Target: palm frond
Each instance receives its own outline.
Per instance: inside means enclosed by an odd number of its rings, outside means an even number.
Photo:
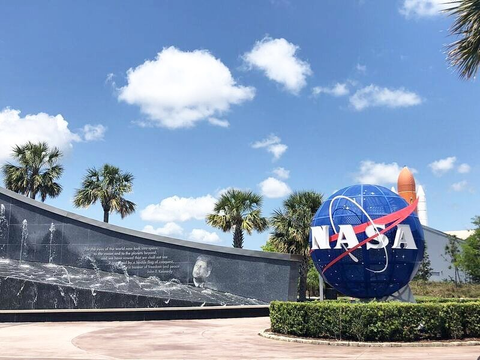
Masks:
[[[451,1],[452,7],[446,10],[451,15],[456,18],[450,30],[451,35],[459,37],[460,38],[447,46],[447,57],[450,64],[458,70],[460,77],[468,79],[476,76],[480,62],[480,0],[459,0],[455,1]]]

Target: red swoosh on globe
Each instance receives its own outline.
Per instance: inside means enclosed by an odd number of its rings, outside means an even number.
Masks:
[[[412,204],[400,210],[390,214],[377,219],[374,219],[374,223],[378,225],[385,225],[390,222],[395,221],[393,223],[381,231],[380,230],[380,234],[383,234],[391,229],[396,226],[408,217],[416,209],[418,202],[417,198]],[[350,253],[377,237],[379,236],[376,234],[366,239],[350,249],[349,249],[334,259],[323,269],[323,273],[332,266]],[[358,225],[354,228],[355,234],[365,230],[367,226],[371,225],[371,222],[366,222],[366,223]],[[338,239],[338,234],[330,236],[330,242]]]

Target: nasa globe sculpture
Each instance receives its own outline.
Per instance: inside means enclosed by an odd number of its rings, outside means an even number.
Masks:
[[[374,298],[379,299],[387,297],[404,288],[415,275],[423,258],[425,244],[423,230],[415,210],[418,199],[409,204],[401,197],[385,187],[373,185],[354,185],[337,191],[318,209],[311,223],[310,241],[311,255],[316,268],[327,283],[344,295],[359,298],[370,299]]]

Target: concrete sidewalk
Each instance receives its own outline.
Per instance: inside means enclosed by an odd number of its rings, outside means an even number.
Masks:
[[[480,355],[480,346],[445,347],[433,348],[371,348],[339,347],[281,342],[260,337],[258,332],[269,327],[269,318],[241,318],[236,319],[154,321],[148,322],[91,322],[57,323],[0,324],[0,358],[17,359],[202,359],[417,359],[425,360],[432,359],[467,359],[476,360]]]

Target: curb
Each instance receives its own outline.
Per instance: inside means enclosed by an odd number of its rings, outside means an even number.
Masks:
[[[266,330],[257,333],[262,337],[270,339],[288,342],[307,344],[353,347],[442,347],[465,346],[480,346],[480,341],[443,341],[421,342],[360,342],[350,341],[330,340],[312,339],[290,336],[286,336],[274,333]]]

